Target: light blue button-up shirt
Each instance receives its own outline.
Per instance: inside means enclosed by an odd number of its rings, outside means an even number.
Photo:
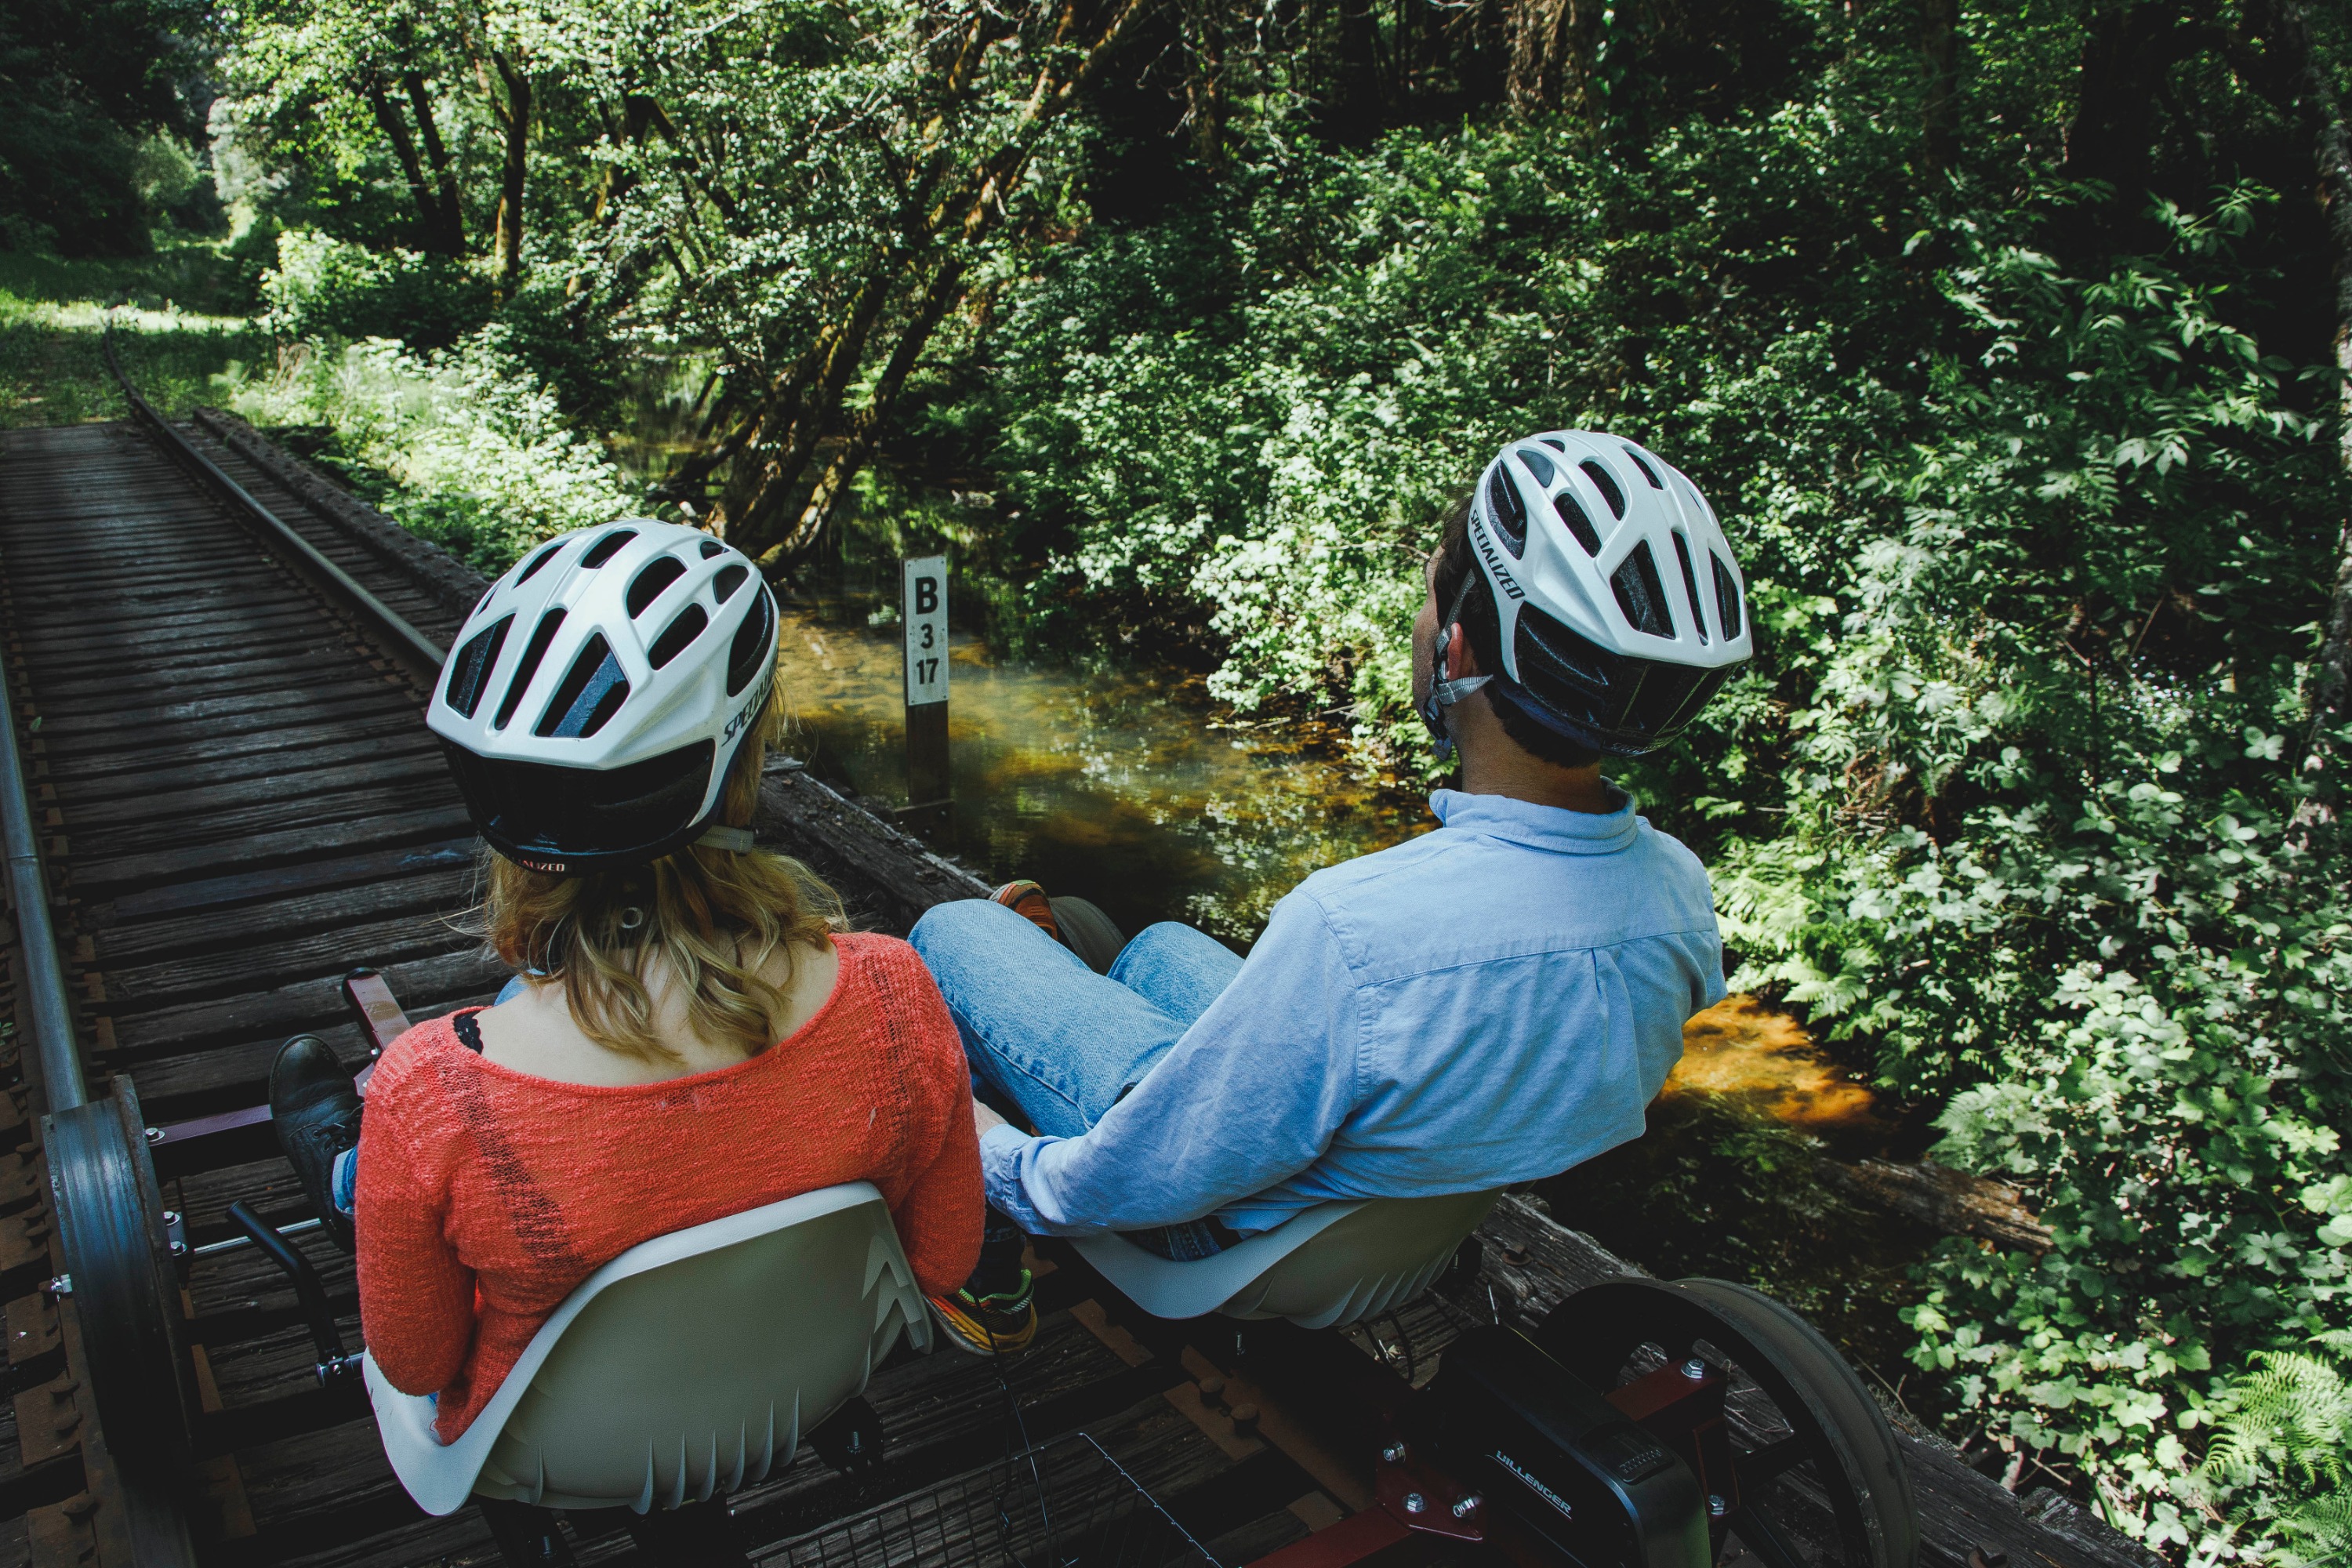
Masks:
[[[1632,798],[1612,789],[1616,809],[1602,816],[1442,789],[1431,800],[1442,826],[1403,845],[1314,873],[1283,900],[1233,983],[1125,1098],[1085,1135],[1062,1140],[994,1127],[982,1141],[988,1201],[1034,1235],[1131,1230],[1214,1215],[1237,1232],[1259,1232],[1317,1203],[1357,1197],[1435,1195],[1489,1189],[1559,1173],[1643,1132],[1645,1109],[1681,1055],[1685,1020],[1724,996],[1720,940],[1706,876],[1694,854],[1636,815]]]

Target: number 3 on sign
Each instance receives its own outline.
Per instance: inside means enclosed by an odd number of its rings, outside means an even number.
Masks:
[[[903,625],[905,639],[905,703],[910,707],[947,701],[949,694],[948,637],[945,595],[946,563],[943,555],[905,561],[903,567]]]

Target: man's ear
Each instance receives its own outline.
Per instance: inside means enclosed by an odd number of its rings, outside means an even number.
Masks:
[[[1444,679],[1455,680],[1470,678],[1479,673],[1475,657],[1469,644],[1465,627],[1457,621],[1450,629],[1446,647],[1446,668],[1443,674]]]

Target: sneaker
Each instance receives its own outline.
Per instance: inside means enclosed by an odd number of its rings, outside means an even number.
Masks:
[[[950,1295],[927,1298],[937,1321],[961,1347],[979,1355],[1010,1354],[1027,1349],[1035,1335],[1038,1321],[1034,1302],[1034,1284],[1030,1272],[1023,1269],[1017,1289],[1006,1293],[977,1296],[967,1287]]]
[[[338,1156],[358,1144],[363,1106],[348,1075],[330,1047],[314,1035],[291,1037],[280,1048],[270,1071],[268,1086],[273,1129],[302,1189],[331,1240],[347,1253],[356,1250],[352,1218],[333,1203],[333,1172]]]
[[[1019,879],[1000,886],[991,895],[991,900],[1006,906],[1038,926],[1058,942],[1061,939],[1058,923],[1047,895],[1039,884],[1034,880]]]

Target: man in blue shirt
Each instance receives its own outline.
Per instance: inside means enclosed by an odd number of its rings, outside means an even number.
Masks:
[[[1740,577],[1714,515],[1685,478],[1637,445],[1595,433],[1561,431],[1511,443],[1490,464],[1426,565],[1429,595],[1412,633],[1417,700],[1442,751],[1460,751],[1460,787],[1432,795],[1441,826],[1415,840],[1311,875],[1281,901],[1245,962],[1202,933],[1171,922],[1142,931],[1102,977],[1006,903],[972,900],[933,909],[912,932],[961,1028],[979,1081],[1037,1129],[1026,1134],[976,1102],[990,1206],[1032,1235],[1119,1231],[1168,1258],[1197,1258],[1328,1200],[1478,1192],[1555,1173],[1633,1137],[1680,1052],[1684,1021],[1724,995],[1720,943],[1706,875],[1690,851],[1636,816],[1633,800],[1601,776],[1601,757],[1637,755],[1673,739],[1753,647]],[[944,1326],[975,1351],[1015,1349],[1034,1331],[1025,1274],[986,1261],[971,1286],[933,1304]]]

